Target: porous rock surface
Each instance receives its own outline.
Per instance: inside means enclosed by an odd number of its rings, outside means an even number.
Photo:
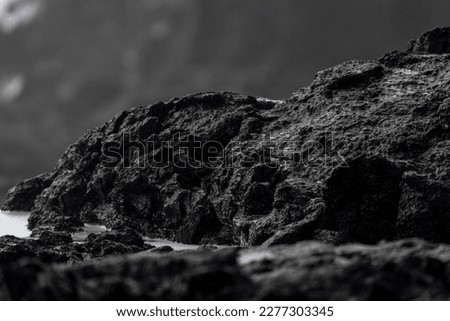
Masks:
[[[411,43],[407,51],[389,53],[377,61],[350,61],[318,73],[311,85],[296,92],[288,100],[276,101],[230,93],[203,93],[124,111],[105,124],[86,133],[64,153],[53,172],[25,181],[10,191],[3,209],[32,211],[29,227],[71,230],[86,222],[101,221],[113,230],[132,229],[143,235],[163,237],[186,243],[215,243],[245,245],[270,245],[292,243],[303,240],[318,240],[336,244],[352,242],[374,244],[380,241],[416,237],[436,242],[450,242],[450,75],[449,28],[440,28],[427,33]],[[104,149],[115,145],[123,160],[116,163]],[[157,157],[143,162],[138,141],[148,146],[144,153]],[[213,141],[214,151],[195,148]],[[159,160],[170,159],[166,166],[159,166]],[[172,149],[168,150],[163,141],[171,141]]]

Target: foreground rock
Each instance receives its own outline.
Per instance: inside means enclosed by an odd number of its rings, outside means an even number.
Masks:
[[[450,242],[450,83],[449,28],[432,30],[410,44],[408,51],[389,53],[378,61],[351,61],[318,73],[310,87],[301,89],[286,101],[274,101],[228,93],[204,93],[124,111],[104,125],[88,132],[67,150],[52,173],[24,182],[10,192],[4,210],[32,210],[29,223],[32,228],[51,227],[57,230],[70,230],[86,222],[102,221],[111,229],[120,231],[126,227],[144,235],[163,237],[186,243],[215,243],[248,245],[293,243],[313,239],[336,244],[355,242],[374,244],[380,241],[416,237],[438,242]]]
[[[25,259],[11,264],[5,264],[0,267],[0,299],[29,300],[236,300],[250,299],[271,300],[344,300],[348,299],[389,300],[450,300],[450,247],[446,245],[436,245],[416,240],[405,240],[373,246],[351,245],[335,247],[316,242],[303,242],[295,245],[243,250],[231,249],[206,252],[193,251],[164,254],[148,253],[110,259],[97,262],[71,265],[45,265],[36,260]],[[17,284],[26,284],[23,288]]]
[[[34,235],[34,239],[22,239],[11,236],[6,236],[0,237],[0,264],[11,264],[25,258],[35,258],[44,263],[71,263],[90,260],[110,256],[129,254],[145,251],[154,248],[149,244],[145,244],[141,237],[131,230],[127,229],[121,232],[115,231],[98,234],[90,234],[87,238],[85,242],[80,242],[74,243],[70,234],[65,232],[57,232],[46,230],[37,231]]]

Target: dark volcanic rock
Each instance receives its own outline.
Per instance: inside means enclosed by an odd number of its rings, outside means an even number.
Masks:
[[[51,241],[49,245],[45,240],[39,240],[21,239],[11,236],[2,236],[0,239],[0,264],[9,264],[20,260],[24,258],[36,258],[45,263],[67,262],[72,261],[72,259],[76,257],[74,246],[66,246],[56,245]]]
[[[130,229],[125,229],[122,231],[117,231],[107,232],[99,234],[90,234],[87,238],[86,242],[94,244],[102,241],[106,240],[130,246],[143,247],[144,243],[143,239],[134,231]]]
[[[408,50],[410,52],[422,54],[445,54],[450,53],[450,30],[449,26],[444,28],[437,28],[426,33],[416,40],[411,41],[409,45]]]
[[[156,253],[166,253],[174,251],[174,249],[172,247],[168,246],[161,246],[150,250],[151,252]]]
[[[212,252],[193,251],[181,253],[157,254],[149,253],[69,266],[65,265],[44,265],[35,260],[24,260],[0,267],[0,299],[53,300],[238,300],[249,299],[272,300],[344,300],[349,299],[372,300],[450,300],[450,248],[446,245],[435,245],[416,240],[405,240],[373,246],[351,245],[334,247],[315,242],[303,242],[295,245],[243,250],[235,249],[219,250]]]
[[[16,186],[9,190],[7,197],[3,206],[1,210],[8,211],[25,211],[29,212],[33,208],[36,197],[42,193],[45,188],[49,187],[52,181],[50,174],[43,174],[36,177],[25,181],[20,183]]]
[[[86,242],[80,243],[74,243],[70,233],[45,230],[38,230],[33,235],[34,239],[22,239],[11,236],[6,236],[0,237],[0,264],[11,264],[25,258],[34,258],[45,263],[70,263],[83,261],[110,256],[137,253],[153,248],[151,245],[145,245],[141,237],[131,230],[127,230],[120,232],[110,232],[96,235],[92,234],[88,236]]]
[[[407,52],[393,52],[376,61],[351,61],[318,73],[310,87],[300,89],[288,100],[274,101],[228,93],[204,93],[124,111],[106,124],[88,132],[67,150],[51,174],[49,184],[24,183],[9,193],[6,209],[23,209],[23,200],[34,204],[29,222],[32,228],[53,227],[59,230],[68,230],[88,221],[101,221],[113,230],[132,229],[142,235],[167,238],[186,243],[222,243],[248,245],[293,243],[314,238],[334,244],[357,242],[370,244],[407,237],[419,237],[438,242],[449,242],[450,156],[450,59],[448,53],[448,29],[435,29],[414,41]]]
[[[146,247],[142,239],[135,231],[126,228],[122,231],[114,231],[97,234],[90,234],[83,245],[87,254],[93,257],[102,257],[116,255],[135,253],[140,252],[148,248]]]
[[[73,242],[73,240],[70,234],[66,232],[46,231],[41,231],[43,232],[38,233],[39,239],[39,241],[45,244],[46,245],[58,245],[69,244]]]

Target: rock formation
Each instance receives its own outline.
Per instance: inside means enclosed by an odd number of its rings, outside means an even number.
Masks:
[[[288,100],[274,101],[228,93],[204,93],[124,111],[106,124],[88,132],[65,152],[53,172],[21,183],[9,193],[4,210],[31,210],[30,228],[53,227],[58,230],[68,230],[90,221],[101,221],[114,230],[128,227],[144,235],[160,236],[187,243],[217,243],[247,245],[291,243],[309,238],[334,243],[359,242],[369,244],[408,237],[418,237],[439,242],[450,242],[448,214],[450,210],[449,159],[450,128],[449,59],[447,52],[449,29],[435,29],[412,42],[407,52],[392,52],[377,61],[351,61],[318,73],[311,86],[299,90]]]
[[[115,298],[156,299],[338,299],[347,298],[370,299],[448,299],[448,246],[430,243],[450,243],[450,28],[440,28],[429,32],[411,42],[406,52],[390,52],[377,61],[350,61],[318,73],[312,84],[295,92],[289,99],[277,101],[225,92],[197,94],[124,111],[102,126],[87,132],[65,152],[53,172],[25,181],[9,191],[3,210],[30,210],[29,227],[42,232],[39,240],[0,239],[3,256],[15,269],[3,268],[1,274],[5,280],[20,267],[19,277],[34,285],[30,293],[16,293],[4,287],[0,293],[8,298],[110,299]],[[247,254],[268,259],[247,262],[245,250],[235,249],[183,254],[165,251],[73,266],[41,264],[39,260],[54,262],[74,262],[108,255],[141,252],[148,249],[139,236],[166,238],[184,243],[250,246],[263,245],[262,249],[250,249]],[[90,236],[85,244],[71,245],[65,234],[88,222],[102,222],[112,230],[106,235]],[[36,282],[36,274],[49,280],[49,285]],[[96,282],[109,285],[90,292]],[[363,280],[367,290],[354,286]],[[419,238],[424,240],[399,241],[407,238]],[[37,255],[32,255],[35,247],[40,247]],[[22,256],[39,259],[18,260]],[[366,245],[341,245],[359,242]],[[143,275],[158,276],[143,280]],[[97,279],[91,280],[91,269]]]

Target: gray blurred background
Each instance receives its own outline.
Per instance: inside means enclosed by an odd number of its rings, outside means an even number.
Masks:
[[[450,24],[450,0],[232,0],[0,0],[0,203],[9,187],[24,179],[52,169],[57,160],[68,145],[76,140],[85,130],[105,122],[122,109],[201,91],[233,91],[271,98],[288,98],[297,88],[308,85],[317,71],[350,59],[376,59],[386,52],[396,49],[404,49],[408,41],[431,28]]]

